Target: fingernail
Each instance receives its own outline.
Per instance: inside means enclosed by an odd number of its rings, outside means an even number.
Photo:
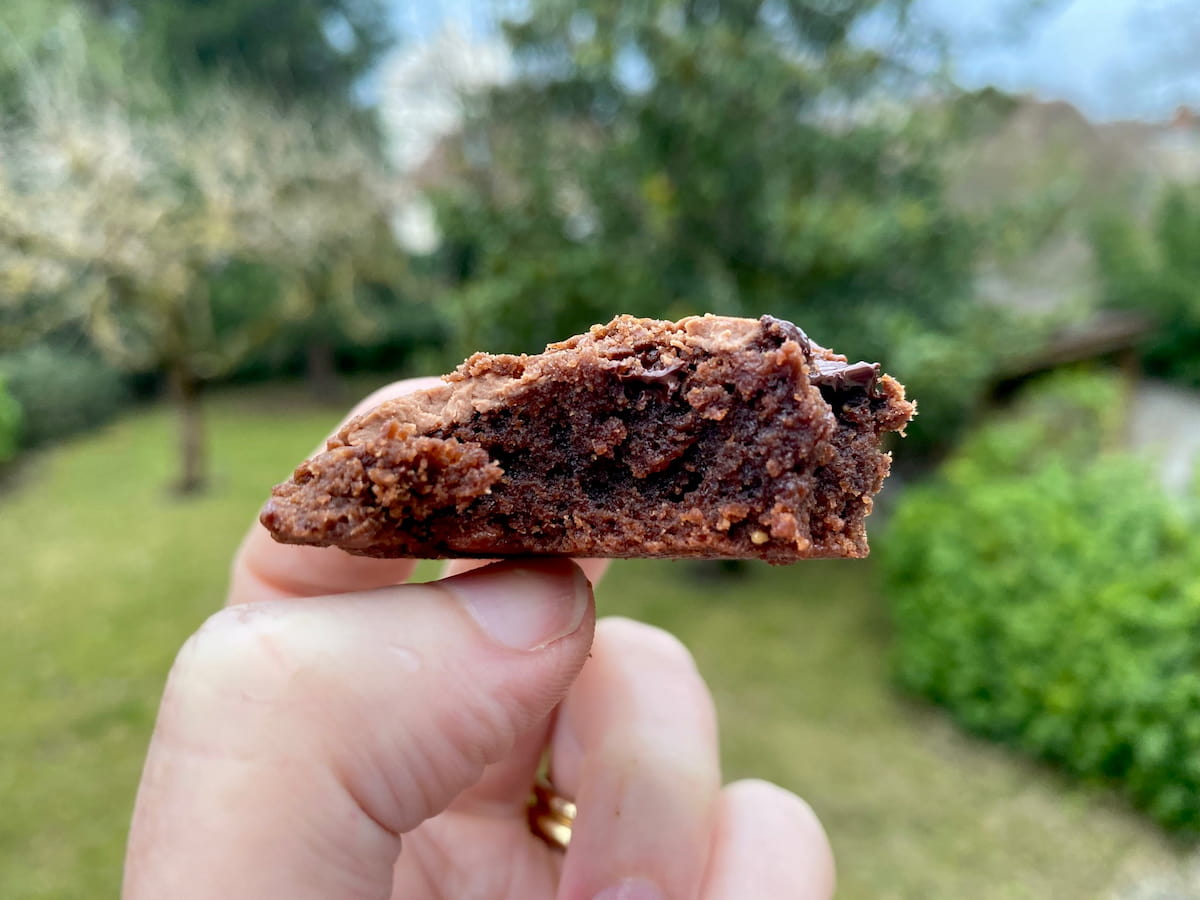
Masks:
[[[665,900],[663,893],[652,883],[643,879],[626,879],[603,890],[595,896],[594,900]]]
[[[492,639],[508,647],[523,650],[535,650],[574,632],[584,620],[590,596],[590,585],[578,567],[566,563],[545,570],[504,566],[492,566],[446,580],[442,583],[461,598],[471,614]]]

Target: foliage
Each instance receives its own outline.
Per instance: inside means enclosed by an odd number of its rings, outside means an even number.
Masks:
[[[66,0],[8,0],[5,6],[4,37],[0,41],[0,110],[7,110],[7,99],[19,91],[19,78],[22,71],[30,66],[36,58],[47,33],[66,8]]]
[[[21,407],[8,391],[4,378],[0,375],[0,463],[5,462],[13,457],[17,450],[22,428],[22,414]]]
[[[364,150],[336,136],[334,122],[325,130],[234,93],[198,91],[183,116],[145,118],[113,97],[97,110],[77,98],[71,82],[86,77],[86,65],[66,77],[49,77],[39,86],[35,121],[0,136],[0,275],[11,342],[20,326],[44,330],[67,321],[85,321],[96,345],[120,366],[139,371],[185,364],[200,378],[226,371],[244,349],[269,334],[280,320],[306,312],[318,277],[340,287],[354,287],[351,248],[382,213],[375,198],[381,194]],[[268,269],[276,276],[259,281],[268,290],[232,293],[220,289],[230,272]]]
[[[1092,224],[1091,237],[1105,302],[1110,306],[1147,312],[1157,317],[1160,327],[1144,349],[1145,366],[1152,373],[1182,381],[1193,386],[1200,385],[1200,185],[1173,184],[1165,188],[1147,227],[1123,209],[1100,213]]]
[[[150,73],[153,62],[147,54],[133,48],[123,28],[107,27],[95,19],[77,0],[4,0],[4,17],[0,25],[0,112],[6,130],[27,123],[36,116],[36,105],[52,100],[41,92],[48,73],[57,72],[69,80],[82,105],[98,103],[106,97],[119,96],[123,103],[137,110],[139,115],[159,115],[169,110],[173,99],[150,79],[129,78],[132,68]],[[86,75],[77,72],[82,61],[86,61]],[[86,43],[86,55],[79,50]]]
[[[64,33],[60,66],[27,74],[25,113],[0,132],[0,342],[15,343],[73,322],[112,364],[125,370],[167,373],[180,403],[184,430],[182,487],[190,489],[202,482],[202,439],[195,399],[199,383],[228,372],[288,321],[353,308],[362,283],[395,280],[399,257],[380,246],[388,232],[386,175],[347,122],[280,109],[228,85],[199,85],[170,97],[131,56],[121,84],[93,85],[89,22],[77,20],[75,29]]]
[[[437,305],[397,293],[388,285],[366,285],[362,290],[361,310],[352,317],[341,317],[322,311],[304,321],[285,324],[274,338],[248,355],[230,375],[230,379],[243,382],[262,380],[282,376],[307,375],[310,387],[316,388],[312,354],[316,351],[328,353],[334,370],[343,374],[375,372],[388,377],[420,374],[429,375],[448,370],[462,361],[447,353],[448,328]]]
[[[906,310],[875,310],[859,341],[850,340],[844,347],[857,356],[885,360],[885,366],[905,384],[907,394],[918,401],[918,416],[908,430],[903,452],[907,455],[915,449],[941,449],[953,445],[986,403],[985,392],[999,365],[1044,338],[1047,322],[1036,318],[1022,318],[999,306],[962,302],[944,310],[941,328],[931,327],[927,320]],[[856,348],[878,341],[873,352],[860,353]]]
[[[144,44],[168,64],[176,78],[185,81],[198,72],[225,72],[238,80],[264,87],[280,98],[347,99],[355,82],[368,72],[391,41],[385,5],[377,0],[205,0],[86,0],[93,9],[111,19],[132,26]]]
[[[896,669],[901,685],[947,707],[964,726],[1058,763],[1077,775],[1117,782],[1160,823],[1190,832],[1200,832],[1200,656],[1193,637],[1200,628],[1200,549],[1181,510],[1169,503],[1153,476],[1139,461],[1102,449],[1112,441],[1121,388],[1114,382],[1076,376],[1048,384],[1026,401],[1016,418],[990,426],[965,444],[935,482],[904,494],[884,542],[884,565],[896,630]]]
[[[948,342],[936,354],[948,355],[976,309],[967,302],[982,231],[949,203],[941,163],[954,136],[970,125],[957,105],[924,103],[916,116],[903,67],[856,37],[862,25],[903,15],[904,4],[866,0],[765,5],[749,0],[687,5],[668,0],[638,4],[537,0],[527,16],[507,27],[521,76],[478,100],[459,149],[458,182],[436,196],[444,271],[461,285],[453,298],[465,346],[528,351],[622,312],[670,317],[705,311],[754,316],[767,312],[793,319],[823,344],[893,365],[897,335],[920,332]],[[972,390],[966,367],[958,391],[922,398],[931,412],[944,400],[950,413],[930,417],[953,423]]]
[[[130,398],[119,373],[84,351],[59,349],[48,344],[38,344],[0,357],[0,381],[4,382],[22,414],[21,445],[28,446],[53,441],[107,422]]]

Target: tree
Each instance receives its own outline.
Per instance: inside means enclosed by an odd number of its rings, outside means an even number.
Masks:
[[[353,102],[354,89],[394,41],[385,3],[380,0],[99,0],[86,0],[88,7],[109,22],[118,23],[134,49],[151,62],[160,79],[186,92],[197,79],[219,78],[289,107],[299,106],[307,116],[333,116],[341,127],[352,126],[368,144],[377,142],[372,112]],[[338,393],[334,344],[337,336],[365,334],[364,319],[343,303],[319,303],[313,314],[286,334],[303,345],[310,385],[318,395],[331,398]],[[312,285],[316,296],[322,297],[321,279]],[[356,260],[379,270],[378,260]]]
[[[987,371],[956,337],[964,332],[980,231],[947,201],[942,166],[952,118],[928,91],[921,95],[897,59],[857,37],[864,25],[895,13],[902,32],[904,4],[873,0],[763,2],[759,0],[653,0],[643,4],[535,0],[526,18],[506,26],[521,76],[483,96],[464,130],[459,179],[438,196],[443,265],[460,286],[456,298],[466,344],[526,351],[620,312],[671,316],[706,311],[748,316],[768,312],[796,319],[822,341],[862,356],[897,362],[896,341],[916,334],[941,335],[941,363],[905,373],[915,381],[938,367],[952,376],[920,387],[922,400],[940,394],[953,412]]]
[[[1140,221],[1126,209],[1104,211],[1096,215],[1090,232],[1103,301],[1108,306],[1145,312],[1156,317],[1160,326],[1144,348],[1144,361],[1150,373],[1176,379],[1192,386],[1200,386],[1200,185],[1167,184],[1148,223]]]
[[[87,0],[93,9],[110,18],[134,26],[133,30],[176,75],[185,79],[198,73],[224,72],[245,83],[267,88],[275,96],[286,99],[346,100],[355,84],[374,64],[393,39],[384,4],[374,0],[125,0]]]
[[[26,97],[25,82],[30,74],[57,65],[61,58],[60,38],[73,34],[87,18],[72,0],[4,0],[3,11],[0,15],[0,116],[21,115]],[[94,81],[106,81],[121,70],[121,62],[116,35],[107,30],[89,28],[88,58]]]
[[[204,443],[199,394],[202,383],[227,371],[286,322],[310,315],[319,304],[352,303],[363,256],[355,249],[386,226],[388,188],[384,174],[347,128],[317,127],[296,112],[284,112],[230,88],[200,87],[170,104],[179,110],[171,115],[148,115],[135,97],[150,88],[133,76],[127,92],[97,92],[88,81],[85,32],[79,31],[75,48],[53,71],[27,80],[26,117],[0,132],[0,340],[10,343],[71,323],[79,324],[109,361],[129,371],[152,371],[166,374],[180,417],[181,491],[197,490],[204,482]]]

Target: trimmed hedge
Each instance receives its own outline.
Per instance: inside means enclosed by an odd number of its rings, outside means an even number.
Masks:
[[[0,377],[20,407],[22,415],[20,445],[31,446],[58,439],[108,422],[129,400],[128,390],[120,374],[86,353],[69,352],[45,345],[35,345],[0,357]]]
[[[902,686],[943,705],[966,727],[1060,764],[1077,775],[1119,784],[1160,823],[1182,831],[1200,833],[1200,546],[1181,507],[1168,501],[1152,472],[1135,459],[1104,449],[1112,438],[1119,386],[1101,377],[1054,381],[1026,399],[1015,418],[987,428],[964,446],[932,483],[904,494],[882,543],[884,572],[894,619],[896,673]]]

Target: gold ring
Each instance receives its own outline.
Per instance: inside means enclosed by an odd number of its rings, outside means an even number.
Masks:
[[[574,803],[558,794],[548,779],[540,776],[533,787],[528,809],[528,821],[531,832],[554,848],[565,851],[570,843],[573,825],[577,811]]]

